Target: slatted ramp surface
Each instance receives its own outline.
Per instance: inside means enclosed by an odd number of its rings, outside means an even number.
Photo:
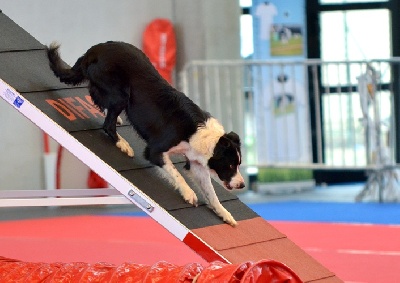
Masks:
[[[208,261],[220,260],[229,263],[238,263],[271,259],[284,263],[298,274],[304,282],[342,282],[333,273],[320,264],[238,199],[236,195],[230,193],[214,182],[216,192],[224,207],[228,209],[239,223],[238,227],[234,228],[226,224],[210,210],[206,206],[200,196],[200,205],[196,207],[186,204],[178,193],[158,173],[159,169],[151,165],[142,157],[144,143],[133,131],[129,125],[119,126],[118,131],[131,145],[135,151],[135,157],[131,158],[120,152],[101,129],[104,117],[92,104],[85,86],[69,87],[59,82],[49,69],[44,46],[4,14],[0,12],[0,96],[9,104],[29,119],[96,172],[125,196],[167,229],[174,235]],[[183,169],[184,160],[175,157],[174,162],[178,169],[195,190],[194,186]]]

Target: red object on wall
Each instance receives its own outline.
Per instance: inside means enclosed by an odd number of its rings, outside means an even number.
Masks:
[[[47,133],[43,132],[43,141],[44,153],[46,154],[50,153],[50,144],[49,137]]]
[[[40,263],[24,262],[12,259],[5,258],[0,256],[0,282],[45,282],[49,283],[74,282],[101,282],[105,283],[110,282],[157,282],[161,283],[178,282],[187,283],[194,282],[201,283],[214,282],[247,283],[277,282],[298,283],[302,282],[294,272],[283,264],[275,261],[269,260],[260,261],[255,263],[251,262],[247,262],[240,264],[227,264],[219,262],[214,262],[205,268],[198,263],[190,263],[184,266],[179,266],[163,261],[158,262],[152,266],[132,263],[123,263],[118,266],[103,262],[91,264],[81,262],[69,263]]]
[[[172,84],[172,73],[176,63],[176,41],[174,28],[172,23],[167,19],[157,18],[148,24],[143,34],[143,52],[147,55],[154,66],[165,80]]]
[[[108,188],[108,183],[96,173],[94,171],[90,170],[88,178],[87,183],[88,188]]]

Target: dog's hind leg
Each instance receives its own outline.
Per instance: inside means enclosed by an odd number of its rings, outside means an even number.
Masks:
[[[199,163],[195,162],[190,162],[190,170],[194,178],[199,184],[199,186],[207,202],[209,207],[220,217],[227,223],[236,227],[237,223],[231,214],[231,213],[226,210],[219,201],[213,186],[211,182],[211,177],[208,169]]]
[[[123,121],[121,117],[119,116],[118,115],[116,124],[120,126],[121,125],[123,125]],[[107,109],[104,110],[104,114],[106,117],[107,113]]]
[[[121,110],[123,109],[119,110],[113,108],[109,108],[103,126],[104,131],[110,136],[120,150],[128,155],[128,156],[132,157],[134,156],[134,152],[129,143],[116,132],[117,118],[118,120],[119,114],[123,111]]]
[[[111,136],[116,145],[121,151],[125,153],[129,156],[132,157],[134,156],[134,152],[129,143],[116,132],[116,128],[115,130],[116,136],[117,134],[117,139],[115,139],[115,137],[110,135],[109,133],[112,133],[112,130],[108,129],[109,130],[105,130],[109,136]],[[117,116],[116,125],[121,125],[124,123],[119,115]],[[106,108],[105,113],[107,118],[107,116],[108,112]],[[103,128],[107,127],[103,125]],[[111,117],[110,120],[112,120]],[[113,122],[108,122],[111,123]]]
[[[116,146],[123,152],[127,154],[129,157],[133,157],[134,155],[134,151],[128,142],[122,137],[118,134],[117,133],[118,139],[117,143],[116,141]]]
[[[116,128],[119,119],[122,121],[119,116],[126,106],[125,98],[125,94],[122,92],[112,88],[106,90],[102,90],[98,87],[91,83],[89,90],[91,96],[94,103],[100,107],[100,109],[105,110],[106,108],[106,117],[103,126],[104,131],[109,135],[118,148],[132,158],[134,156],[134,152],[128,142],[117,133]]]

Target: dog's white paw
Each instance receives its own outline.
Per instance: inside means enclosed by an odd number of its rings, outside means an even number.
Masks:
[[[231,214],[228,211],[228,215],[226,215],[222,217],[223,221],[232,226],[232,227],[236,227],[238,224]]]
[[[122,125],[123,123],[123,121],[121,117],[119,115],[117,118],[117,125]]]
[[[181,192],[181,194],[185,201],[190,204],[194,206],[197,206],[198,204],[198,199],[196,194],[192,189],[188,189],[183,192]]]
[[[231,214],[231,213],[226,210],[220,203],[216,208],[211,207],[219,217],[221,217],[223,221],[230,225],[234,227],[238,225],[238,224]]]
[[[134,152],[133,150],[127,141],[118,134],[118,138],[119,138],[116,144],[116,145],[121,151],[125,153],[129,156],[132,157],[134,156]]]

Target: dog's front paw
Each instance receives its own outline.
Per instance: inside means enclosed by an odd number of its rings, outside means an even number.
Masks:
[[[228,211],[228,215],[226,215],[222,216],[223,221],[232,226],[232,227],[236,227],[238,224],[231,214]]]
[[[196,194],[193,190],[189,189],[190,190],[185,190],[182,194],[182,196],[186,202],[192,205],[197,207],[198,203],[198,199]]]
[[[226,210],[220,203],[216,208],[213,208],[213,209],[218,216],[222,218],[223,221],[230,225],[234,227],[238,225],[238,224],[231,214],[231,213]]]
[[[116,145],[121,151],[125,153],[129,156],[132,157],[134,156],[134,152],[133,150],[127,141],[119,135],[118,134],[118,138],[119,138],[116,144]]]

